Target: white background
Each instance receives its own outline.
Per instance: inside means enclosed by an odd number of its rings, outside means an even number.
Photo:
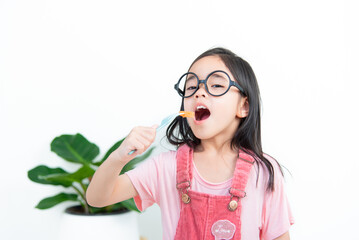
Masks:
[[[359,48],[358,25],[359,18],[355,1],[280,1],[112,1],[46,0],[21,1],[0,0],[0,124],[1,169],[0,176],[1,192],[0,239],[51,239],[58,226],[59,217],[70,203],[61,204],[49,210],[38,210],[33,207],[43,198],[59,193],[63,188],[33,183],[27,177],[27,171],[40,164],[72,170],[77,166],[66,163],[50,151],[50,143],[57,135],[80,133],[100,147],[102,155],[114,142],[125,136],[135,125],[151,125],[179,109],[180,101],[172,86],[200,53],[214,46],[227,47],[248,61],[256,73],[262,96],[262,141],[264,151],[274,157],[292,173],[286,175],[288,193],[296,223],[291,228],[292,239],[358,239],[357,230],[359,213],[358,180],[358,83]],[[152,240],[161,238],[159,209],[155,206],[140,217],[141,234]]]

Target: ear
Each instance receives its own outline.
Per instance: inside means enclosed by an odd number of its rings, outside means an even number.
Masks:
[[[241,97],[238,108],[237,113],[238,114],[236,114],[238,118],[244,118],[248,116],[249,110],[249,105],[247,97]]]

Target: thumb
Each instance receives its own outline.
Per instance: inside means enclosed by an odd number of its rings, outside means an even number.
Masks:
[[[157,124],[155,124],[150,127],[155,129],[160,125]]]

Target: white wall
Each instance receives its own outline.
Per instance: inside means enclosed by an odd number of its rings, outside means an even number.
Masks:
[[[27,171],[40,164],[72,170],[73,166],[64,164],[49,148],[50,141],[59,134],[80,132],[99,146],[102,152],[128,133],[133,126],[157,124],[162,117],[177,110],[180,100],[172,86],[197,55],[214,46],[224,46],[239,54],[251,64],[257,76],[263,100],[262,134],[264,151],[275,157],[290,170],[292,176],[287,173],[288,193],[296,221],[291,230],[292,239],[358,239],[356,232],[359,215],[357,177],[359,167],[357,151],[358,119],[358,54],[358,16],[354,1],[175,1],[114,1],[46,0],[40,1],[0,0],[0,139],[2,167],[0,178],[1,190],[0,239],[50,239],[57,227],[60,215],[68,204],[63,204],[45,211],[33,208],[43,197],[54,195],[63,189],[32,183],[27,177]],[[156,206],[140,217],[141,233],[151,239],[160,239],[160,217]]]

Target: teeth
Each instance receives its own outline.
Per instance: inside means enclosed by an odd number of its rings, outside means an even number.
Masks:
[[[208,109],[206,107],[199,105],[201,106],[197,106],[197,110],[202,109]]]

